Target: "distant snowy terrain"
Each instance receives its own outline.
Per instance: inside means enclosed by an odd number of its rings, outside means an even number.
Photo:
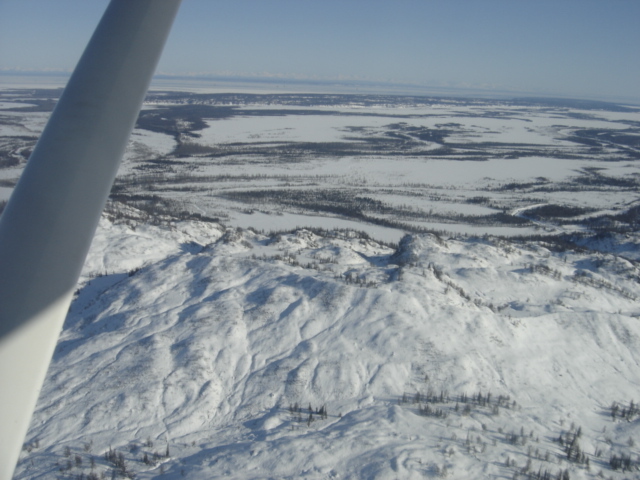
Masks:
[[[406,231],[511,236],[576,233],[593,230],[597,217],[624,216],[637,199],[640,188],[640,108],[607,103],[557,99],[528,99],[496,100],[378,95],[269,94],[213,94],[156,90],[148,96],[112,191],[112,200],[153,214],[166,213],[185,218],[196,214],[229,225],[268,231],[297,227],[348,228],[366,231],[375,238],[396,243]],[[59,93],[55,90],[0,90],[0,202],[8,197]],[[548,205],[533,217],[509,213],[535,205]],[[608,220],[607,229],[618,228]]]
[[[556,99],[489,100],[368,95],[279,94],[215,94],[152,91],[142,111],[88,257],[37,406],[14,479],[181,478],[290,479],[636,479],[640,478],[640,108],[596,102]],[[0,89],[0,211],[9,196],[60,91]]]

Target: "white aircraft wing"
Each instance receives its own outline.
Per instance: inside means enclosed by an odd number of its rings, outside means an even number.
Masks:
[[[87,253],[121,159],[181,0],[112,0],[84,52],[42,134],[0,219],[0,480],[9,480],[13,473],[40,390]]]

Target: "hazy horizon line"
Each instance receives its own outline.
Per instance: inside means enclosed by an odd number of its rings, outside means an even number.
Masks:
[[[525,96],[530,98],[579,99],[618,103],[629,103],[640,107],[640,97],[631,97],[611,95],[573,95],[565,93],[511,90],[504,88],[491,88],[476,86],[434,85],[395,81],[391,81],[344,77],[312,77],[278,74],[223,74],[202,72],[181,74],[158,73],[153,76],[152,89],[158,89],[157,81],[178,80],[196,82],[200,81],[247,84],[260,84],[285,88],[295,86],[333,87],[337,90],[346,88],[356,90],[347,92],[328,91],[327,94],[336,93],[392,95],[433,96],[454,96],[505,99]],[[68,79],[73,71],[58,69],[22,69],[0,68],[0,77],[51,77]],[[371,89],[376,91],[359,91],[359,87],[365,89]]]

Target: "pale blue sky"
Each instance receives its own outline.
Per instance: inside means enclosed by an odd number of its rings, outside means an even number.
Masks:
[[[252,75],[259,74],[328,79],[344,77],[376,81],[391,81],[433,86],[456,86],[581,97],[623,97],[640,99],[640,1],[636,0],[339,0],[184,0],[159,67],[159,72],[177,74],[196,72],[212,74]],[[107,4],[107,0],[0,0],[0,69],[72,69]]]

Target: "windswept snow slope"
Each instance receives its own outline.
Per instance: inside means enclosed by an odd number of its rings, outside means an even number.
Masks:
[[[131,255],[112,256],[107,275],[87,282],[73,303],[36,411],[15,479],[77,478],[80,473],[111,476],[118,468],[140,478],[179,478],[394,479],[447,477],[461,479],[508,478],[519,472],[569,471],[572,479],[595,478],[600,469],[618,479],[638,474],[612,472],[608,464],[612,454],[628,454],[636,466],[640,431],[638,415],[611,419],[612,401],[626,409],[631,399],[640,401],[640,339],[638,267],[620,257],[596,253],[555,252],[543,246],[486,240],[444,240],[431,235],[406,237],[397,251],[348,233],[320,235],[304,230],[269,238],[247,231],[227,230],[221,237],[215,225],[182,223],[172,227],[125,228],[102,220],[98,239],[111,235],[109,244],[130,245]],[[584,462],[569,461],[557,437],[578,441]],[[163,258],[144,257],[145,234],[165,246]],[[104,255],[98,242],[90,254],[89,265],[99,265]],[[104,457],[109,448],[122,455],[124,469]],[[324,405],[327,416],[316,413]]]

